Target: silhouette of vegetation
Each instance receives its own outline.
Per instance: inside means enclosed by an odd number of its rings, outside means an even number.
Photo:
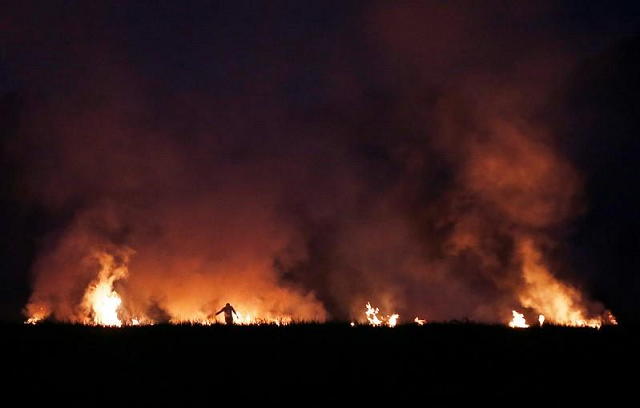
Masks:
[[[294,392],[308,395],[309,403],[327,400],[328,392],[375,396],[383,392],[401,399],[417,394],[433,397],[495,396],[506,398],[535,394],[583,392],[588,384],[597,384],[598,393],[611,386],[618,390],[632,386],[636,380],[625,371],[637,367],[639,327],[605,327],[600,330],[548,326],[519,330],[497,325],[435,323],[422,326],[400,325],[394,329],[361,325],[352,328],[348,323],[236,326],[160,325],[114,328],[42,323],[38,325],[1,325],[9,362],[3,370],[14,390],[27,393],[35,387],[50,386],[56,396],[100,392],[102,403],[124,401],[132,405],[135,401],[123,396],[132,393],[146,404],[174,402],[208,404],[225,394],[270,398]]]

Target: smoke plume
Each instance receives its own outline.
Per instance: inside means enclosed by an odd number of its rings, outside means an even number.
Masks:
[[[87,290],[105,270],[103,256],[127,271],[108,278],[122,300],[122,315],[172,321],[204,320],[228,301],[240,311],[265,316],[284,315],[303,320],[362,319],[367,301],[390,313],[397,310],[402,320],[420,316],[430,320],[469,319],[485,322],[505,322],[516,308],[561,323],[603,315],[604,307],[587,299],[569,273],[552,269],[563,261],[555,249],[584,207],[582,174],[555,147],[554,127],[538,114],[577,58],[560,28],[531,34],[530,19],[545,18],[547,10],[525,6],[503,6],[500,13],[451,5],[382,4],[349,11],[358,28],[340,23],[319,35],[282,43],[291,33],[279,31],[264,23],[240,38],[227,39],[224,26],[211,35],[219,42],[197,48],[217,56],[203,71],[181,71],[172,59],[164,69],[141,63],[126,35],[50,45],[69,60],[49,73],[42,69],[20,72],[29,90],[20,135],[12,146],[23,169],[20,182],[26,199],[44,206],[55,222],[33,267],[33,292],[27,309],[61,321],[86,321],[95,312],[83,305]],[[116,30],[111,19],[90,13],[85,24],[57,34],[75,40],[104,18],[107,29]],[[168,42],[166,53],[177,52],[183,42]]]

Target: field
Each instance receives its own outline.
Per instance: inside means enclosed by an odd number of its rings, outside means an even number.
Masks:
[[[253,399],[287,401],[294,395],[306,395],[309,404],[336,401],[345,398],[393,398],[397,401],[446,397],[448,401],[471,398],[511,401],[515,399],[547,398],[558,393],[566,397],[617,394],[638,386],[638,350],[639,330],[635,327],[606,327],[600,330],[548,327],[517,330],[499,326],[452,323],[400,326],[393,329],[340,324],[243,327],[166,325],[116,329],[55,324],[1,326],[4,346],[3,383],[8,391],[22,396],[102,405],[121,404],[129,405],[166,403],[211,405],[224,396],[246,401]]]

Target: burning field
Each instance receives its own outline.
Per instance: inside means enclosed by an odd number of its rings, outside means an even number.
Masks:
[[[106,243],[106,249],[94,249],[83,255],[93,237],[83,236],[87,231],[71,231],[70,243],[63,239],[57,251],[41,259],[37,268],[49,268],[38,277],[35,291],[26,309],[26,324],[37,324],[46,320],[78,324],[116,327],[146,325],[161,323],[210,325],[223,322],[214,313],[224,300],[231,300],[236,306],[235,324],[246,325],[305,323],[335,320],[346,315],[331,316],[312,290],[303,294],[301,289],[271,281],[254,270],[245,272],[255,277],[230,274],[225,270],[219,273],[206,273],[180,272],[178,283],[169,275],[162,275],[163,268],[142,274],[142,279],[138,279],[129,267],[137,252],[128,247],[119,247]],[[538,325],[548,324],[565,326],[599,328],[604,325],[618,325],[615,317],[600,304],[587,300],[577,288],[563,282],[553,275],[542,262],[542,255],[530,238],[520,243],[514,253],[518,270],[513,288],[503,284],[512,305],[534,317]],[[423,325],[429,321],[442,321],[447,317],[467,317],[441,313],[441,309],[425,307],[418,298],[417,308],[423,313],[420,317],[404,317],[389,308],[385,317],[367,301],[365,311],[350,313],[348,317],[352,326],[359,324],[394,327],[400,322]],[[504,323],[513,328],[530,328],[524,314],[512,309],[512,319],[505,319],[510,310],[499,310],[498,305],[504,306],[504,299],[478,309],[470,308],[469,312],[480,314],[483,323]],[[399,297],[397,286],[377,289],[388,304],[393,304],[393,299]],[[487,309],[496,310],[494,316],[483,316]],[[424,303],[429,304],[430,299],[424,299]],[[400,297],[399,303],[406,304]]]
[[[343,323],[348,327],[374,326],[389,330],[458,320],[525,330],[555,326],[600,329],[626,322],[615,294],[623,293],[614,266],[591,263],[599,243],[614,242],[604,233],[592,241],[584,239],[588,216],[611,205],[594,206],[593,184],[598,174],[579,153],[590,141],[578,136],[572,113],[588,116],[571,97],[587,57],[610,43],[585,31],[585,26],[560,23],[576,5],[549,7],[492,2],[485,8],[446,3],[372,2],[352,6],[292,6],[274,12],[244,4],[198,8],[172,5],[166,13],[139,5],[12,8],[0,25],[11,33],[1,43],[15,89],[12,115],[0,115],[7,129],[2,152],[10,166],[11,203],[28,218],[26,259],[20,272],[30,291],[20,298],[21,320],[30,325],[53,323],[109,327],[223,324],[217,311],[228,302],[236,309],[235,324],[242,326]],[[149,16],[150,25],[140,25],[122,16]],[[608,213],[591,222],[606,222],[613,217]],[[538,30],[535,21],[551,21]]]
[[[132,89],[105,88],[101,104],[79,105],[88,90],[78,89],[77,99],[60,96],[57,103],[27,109],[24,134],[14,144],[24,168],[25,193],[57,221],[45,236],[32,267],[32,292],[24,313],[29,324],[45,320],[92,325],[120,326],[162,323],[215,324],[214,311],[229,301],[239,313],[239,324],[344,321],[393,326],[402,322],[463,320],[524,326],[540,320],[555,325],[599,327],[617,322],[613,314],[584,289],[589,287],[563,251],[568,231],[584,209],[583,176],[561,150],[554,148],[558,135],[542,120],[530,114],[537,100],[523,101],[513,94],[512,83],[503,83],[478,94],[477,89],[425,90],[431,101],[421,104],[407,103],[418,96],[407,90],[388,96],[390,105],[378,106],[363,98],[360,108],[377,115],[365,121],[340,118],[335,111],[317,123],[287,112],[289,128],[259,112],[255,120],[262,128],[247,126],[241,108],[232,104],[219,107],[215,122],[196,107],[205,100],[180,101],[191,108],[165,115],[162,107],[126,107]],[[188,141],[174,127],[190,122]],[[56,138],[39,140],[43,125]],[[275,106],[270,115],[284,115],[286,108]],[[62,109],[76,112],[72,117],[58,114]],[[134,119],[128,119],[133,108],[140,109]],[[537,84],[518,84],[527,89]]]
[[[576,405],[575,396],[617,396],[620,390],[637,388],[640,305],[640,220],[636,203],[640,202],[640,2],[550,1],[213,1],[0,1],[0,338],[3,342],[0,386],[18,397],[0,399],[3,406],[37,406],[36,396],[92,406],[223,406],[221,395],[242,402],[250,395],[298,406],[335,405],[347,398],[397,398],[395,406],[436,405],[435,396],[449,398],[490,396],[492,405],[519,405],[538,396],[539,405]],[[551,398],[558,392],[573,398],[566,404]]]

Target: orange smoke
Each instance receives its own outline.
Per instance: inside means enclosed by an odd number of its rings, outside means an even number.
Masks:
[[[60,302],[53,296],[47,296],[45,292],[36,291],[26,309],[27,319],[24,323],[35,324],[49,317],[53,311],[55,320],[81,324],[120,327],[124,325],[130,326],[145,325],[161,322],[209,325],[218,323],[215,314],[220,305],[212,300],[221,296],[214,286],[198,287],[202,282],[186,274],[182,284],[186,289],[166,293],[172,293],[171,301],[162,304],[162,317],[152,308],[144,296],[147,292],[136,286],[139,281],[133,280],[134,284],[126,278],[135,275],[135,269],[130,273],[130,266],[134,253],[132,249],[111,247],[94,251],[77,266],[80,272],[85,267],[85,273],[92,272],[96,274],[83,290],[83,295],[73,303],[69,301]],[[234,323],[241,325],[255,325],[264,324],[287,325],[295,321],[319,320],[324,318],[323,309],[313,309],[313,298],[298,297],[284,289],[271,289],[273,298],[264,300],[250,293],[242,294],[235,292],[228,293],[227,298],[231,298],[238,311],[238,316]],[[156,282],[147,280],[147,285],[152,285],[153,293],[160,293]],[[68,315],[61,312],[67,310],[73,311]],[[260,287],[258,281],[253,281],[254,286]],[[280,306],[276,305],[268,302],[280,302]],[[288,302],[299,302],[296,306]]]
[[[363,76],[355,69],[348,100],[316,97],[294,110],[275,89],[286,89],[279,74],[246,81],[244,92],[232,97],[207,88],[196,94],[146,100],[146,92],[126,63],[106,70],[122,74],[93,77],[103,70],[82,68],[87,78],[53,81],[59,89],[22,116],[27,125],[16,148],[25,166],[25,190],[58,222],[34,264],[33,292],[26,309],[29,324],[43,319],[115,326],[156,322],[215,324],[215,312],[228,301],[240,313],[239,324],[363,319],[362,306],[368,298],[399,311],[383,318],[367,303],[367,323],[393,326],[401,316],[428,316],[431,321],[465,317],[482,322],[506,321],[505,313],[515,308],[526,314],[535,311],[554,324],[597,326],[613,319],[585,296],[548,268],[543,243],[559,242],[559,231],[580,214],[581,175],[554,146],[553,132],[535,119],[552,90],[548,86],[565,75],[556,69],[559,57],[526,30],[515,37],[516,47],[501,40],[510,37],[458,6],[379,5],[371,15],[373,47],[388,59],[392,83],[407,84],[388,91],[378,83],[362,84]],[[467,63],[467,56],[498,55],[507,54],[491,68]],[[334,72],[321,64],[314,67],[330,82]],[[489,36],[478,43],[478,26]]]

